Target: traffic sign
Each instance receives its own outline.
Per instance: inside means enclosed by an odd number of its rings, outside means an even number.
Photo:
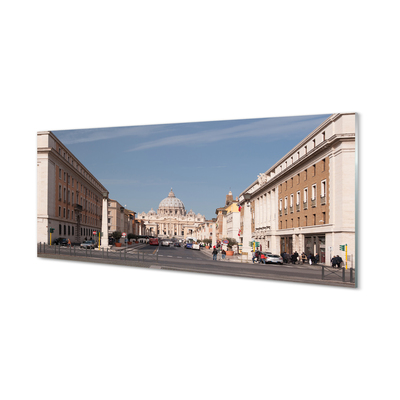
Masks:
[[[223,240],[223,241],[224,244],[228,244],[230,242],[227,240]]]
[[[97,231],[93,231],[93,235],[96,235],[97,233]]]
[[[126,232],[123,232],[122,235],[124,238],[126,236]]]
[[[344,251],[345,251],[345,246],[347,245],[339,245],[339,250]]]

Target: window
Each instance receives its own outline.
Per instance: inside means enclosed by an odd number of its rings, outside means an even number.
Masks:
[[[64,225],[63,228],[64,235],[66,235],[66,225]]]
[[[293,187],[293,176],[291,179],[291,187]]]
[[[322,223],[325,224],[326,224],[326,214],[324,211],[322,214]]]
[[[64,182],[66,182],[66,173],[64,171]]]
[[[301,183],[300,182],[300,174],[301,173],[297,174],[297,184]]]
[[[307,152],[307,146],[305,146],[304,149],[304,153],[306,156]]]
[[[304,173],[304,180],[307,180],[307,170],[305,170]]]
[[[314,185],[316,184],[312,185],[312,192],[311,199],[314,200],[315,200],[316,196],[316,185]]]
[[[323,180],[321,183],[321,197],[325,197],[326,189],[326,180]]]
[[[58,211],[58,216],[61,217],[61,206],[59,206]]]
[[[63,234],[62,233],[62,227],[60,223],[59,225],[59,235]]]
[[[322,135],[322,141],[325,141],[325,132],[323,132]]]
[[[300,157],[300,151],[297,151],[297,161]]]
[[[62,188],[60,184],[59,186],[59,199],[61,202],[62,198]]]
[[[325,159],[323,159],[322,162],[322,171],[325,171]]]
[[[315,148],[316,144],[316,140],[314,139],[313,138],[312,145],[313,143],[313,148]]]
[[[313,214],[313,225],[316,225],[316,214]]]
[[[66,214],[66,210],[64,206],[63,211],[63,216],[65,219]]]
[[[60,167],[59,170],[59,179],[62,179],[62,171]]]
[[[313,176],[317,175],[316,174],[316,165],[314,164],[312,168],[313,172]]]
[[[63,199],[65,203],[66,200],[66,188],[64,188],[64,198]]]
[[[296,205],[299,206],[300,204],[300,192],[299,190],[296,194]],[[296,210],[299,211],[299,208]]]
[[[307,205],[308,199],[308,188],[305,188],[303,194],[303,207],[305,211],[308,207],[308,203]]]

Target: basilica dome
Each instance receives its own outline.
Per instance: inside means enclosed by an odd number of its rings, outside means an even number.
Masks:
[[[159,210],[170,209],[178,209],[184,211],[185,209],[184,205],[182,201],[176,197],[171,188],[171,190],[168,196],[161,201],[158,208]]]

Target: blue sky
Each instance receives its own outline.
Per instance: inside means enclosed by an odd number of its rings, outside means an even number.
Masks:
[[[139,213],[143,211],[147,212],[152,208],[156,211],[161,200],[168,196],[171,186],[177,198],[183,201],[186,209],[205,215],[207,219],[215,218],[215,210],[225,204],[225,197],[231,189],[234,198],[256,179],[258,174],[267,170],[327,118],[332,114],[302,116],[171,124],[53,131],[56,136],[66,145],[79,160],[109,191],[109,196],[128,208]]]

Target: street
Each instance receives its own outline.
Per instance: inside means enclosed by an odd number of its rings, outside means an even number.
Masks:
[[[87,261],[103,263],[161,269],[244,277],[294,282],[311,283],[348,287],[355,287],[353,274],[353,282],[350,282],[350,269],[345,270],[345,281],[343,282],[343,270],[336,270],[324,267],[324,279],[322,279],[322,266],[305,264],[301,265],[283,264],[285,265],[262,264],[229,260],[222,260],[219,253],[217,261],[213,261],[211,251],[203,248],[199,251],[178,247],[150,246],[146,244],[136,244],[123,248],[113,248],[112,250],[82,249],[75,247],[50,246],[41,244],[38,248],[38,256],[42,257],[80,261]]]

